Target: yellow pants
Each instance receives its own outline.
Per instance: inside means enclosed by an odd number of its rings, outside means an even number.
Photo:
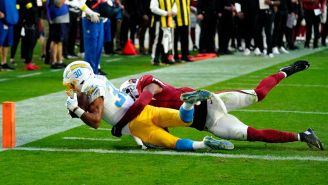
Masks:
[[[129,124],[129,128],[131,133],[135,136],[140,138],[143,142],[154,145],[171,149],[175,149],[176,143],[179,138],[175,136],[171,135],[171,134],[164,130],[164,128],[177,127],[187,127],[192,123],[186,123],[181,120],[179,115],[179,111],[174,109],[155,107],[147,105],[141,113],[133,120]]]

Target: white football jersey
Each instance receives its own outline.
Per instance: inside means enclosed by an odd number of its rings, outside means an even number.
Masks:
[[[112,125],[116,125],[116,124],[123,116],[134,102],[132,98],[128,95],[119,91],[107,78],[101,78],[97,75],[89,79],[84,83],[81,91],[87,94],[88,98],[88,102],[91,103],[99,97],[103,96],[104,100],[104,114],[102,118],[108,123]]]

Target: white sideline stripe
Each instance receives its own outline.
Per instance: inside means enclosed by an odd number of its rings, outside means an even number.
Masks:
[[[92,128],[88,128],[91,130],[100,130],[111,131],[111,128],[98,128],[96,129]]]
[[[223,158],[246,159],[256,159],[260,160],[279,161],[315,161],[326,162],[328,161],[328,157],[306,156],[307,157],[297,156],[290,156],[282,157],[284,156],[262,155],[258,155],[236,154],[232,154],[210,153],[204,153],[188,152],[166,151],[156,151],[134,150],[118,150],[96,149],[76,149],[54,148],[45,148],[25,147],[17,147],[9,150],[32,151],[58,152],[65,152],[86,153],[90,153],[113,154],[133,154],[156,155],[162,155],[185,156],[203,156]]]
[[[274,58],[267,58],[252,56],[246,57],[242,55],[227,56],[206,60],[158,69],[110,80],[117,87],[123,82],[131,78],[137,78],[144,74],[152,74],[162,80],[179,87],[184,86],[188,86],[192,88],[198,88],[203,87],[251,73],[296,58],[323,50],[323,48],[316,50],[305,50],[293,51],[288,55],[280,55]],[[16,146],[18,146],[61,132],[74,128],[83,124],[83,122],[78,119],[70,119],[64,104],[67,97],[66,96],[63,89],[63,91],[37,97],[30,98],[22,101],[16,102]],[[2,127],[0,127],[0,141],[2,138]],[[0,112],[2,112],[2,105],[0,108]],[[0,119],[2,119],[2,115],[0,113]]]
[[[242,109],[238,110],[233,110],[236,112],[261,112],[278,113],[288,113],[305,114],[322,115],[328,115],[328,112],[319,112],[303,111],[298,111],[282,110],[266,110],[250,109]]]
[[[108,138],[92,138],[76,137],[63,137],[64,140],[82,140],[97,141],[119,141],[122,139]]]
[[[116,58],[112,59],[109,59],[105,60],[107,63],[112,62],[119,61],[123,59],[121,58]]]
[[[18,75],[15,77],[19,78],[23,78],[27,77],[36,76],[42,74],[41,72],[36,72],[38,73],[33,73],[21,75]]]
[[[7,78],[2,78],[4,79],[0,79],[0,82],[6,81],[10,79]]]
[[[309,84],[278,84],[278,86],[283,87],[303,87],[318,88],[328,88],[328,85],[321,85],[313,84],[315,85]],[[229,83],[229,85],[240,85],[255,86],[259,84],[255,83]],[[251,81],[253,80],[248,80],[248,82]],[[258,79],[257,82],[259,82]],[[243,79],[242,81],[244,81]]]

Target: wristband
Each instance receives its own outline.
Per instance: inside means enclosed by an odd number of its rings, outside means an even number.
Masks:
[[[79,107],[75,108],[73,111],[79,118],[83,115],[85,111]]]
[[[81,8],[80,8],[83,12],[88,8],[86,4],[84,4],[84,6],[83,4]]]

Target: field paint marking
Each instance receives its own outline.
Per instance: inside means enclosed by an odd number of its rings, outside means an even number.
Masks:
[[[92,128],[88,128],[91,130],[100,130],[111,131],[111,128],[98,128],[96,129]]]
[[[63,137],[64,140],[82,140],[97,141],[119,141],[122,139],[108,138],[92,138],[76,137]]]
[[[6,81],[10,79],[7,78],[2,78],[4,79],[0,79],[0,82]]]
[[[278,84],[278,86],[285,87],[303,87],[316,88],[320,87],[318,88],[328,88],[328,85],[319,85],[313,84],[315,85],[309,84]],[[259,84],[247,83],[229,83],[230,86],[230,84],[233,85],[240,85],[255,86]],[[252,80],[247,80],[248,82],[250,81],[254,81]]]
[[[114,59],[109,59],[105,60],[107,63],[112,62],[119,61],[123,59],[121,58],[112,58]]]
[[[305,114],[322,115],[328,115],[328,112],[320,112],[304,111],[297,111],[281,110],[266,110],[250,109],[241,109],[239,110],[234,110],[232,111],[239,112],[261,112],[278,113],[288,113]]]
[[[32,73],[20,75],[15,76],[18,78],[23,78],[27,77],[36,76],[42,74],[41,72],[36,72],[38,73]]]
[[[280,55],[271,59],[253,56],[246,57],[241,55],[227,56],[222,56],[218,58],[188,63],[181,65],[167,67],[141,73],[114,79],[110,80],[115,86],[119,86],[123,82],[131,78],[135,78],[145,74],[152,74],[158,78],[175,86],[188,86],[192,88],[198,88],[203,87],[224,81],[244,75],[293,59],[309,54],[317,52],[324,49],[320,49],[316,50],[307,50],[293,51],[287,55]],[[30,98],[16,103],[16,146],[18,146],[61,132],[74,128],[83,124],[82,120],[76,119],[70,119],[65,108],[64,103],[67,97],[63,91],[59,92],[37,97]],[[0,141],[2,138],[2,127],[0,127]],[[0,107],[0,112],[2,111],[2,107]],[[0,115],[0,119],[2,119],[2,115]]]
[[[56,152],[65,152],[86,153],[90,153],[113,154],[133,154],[156,155],[162,155],[185,156],[203,156],[223,158],[246,159],[253,159],[273,161],[315,161],[326,162],[328,161],[328,157],[306,156],[307,157],[299,156],[290,156],[282,157],[284,156],[263,155],[259,155],[237,154],[232,154],[210,153],[204,153],[188,152],[166,151],[157,151],[135,150],[118,150],[96,149],[76,149],[54,148],[48,148],[26,147],[17,147],[9,150],[31,151],[35,151]]]

